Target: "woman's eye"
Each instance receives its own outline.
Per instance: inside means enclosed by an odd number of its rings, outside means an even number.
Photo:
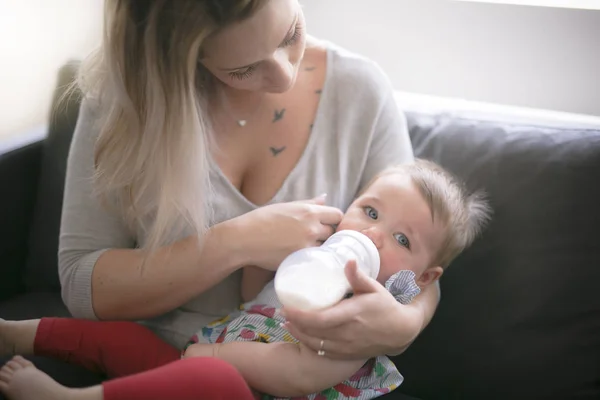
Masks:
[[[241,80],[246,79],[252,76],[252,74],[256,68],[256,66],[250,66],[244,69],[228,73],[230,77],[236,79]]]
[[[398,234],[394,234],[394,237],[397,242],[402,246],[408,248],[406,249],[410,249],[410,243],[408,239],[405,234],[400,233],[396,233]]]
[[[367,206],[364,209],[367,216],[375,221],[378,217],[377,209],[376,211],[373,207]]]
[[[285,40],[283,43],[283,47],[287,47],[292,45],[295,44],[302,35],[302,27],[299,23],[295,28],[294,34],[290,38]]]

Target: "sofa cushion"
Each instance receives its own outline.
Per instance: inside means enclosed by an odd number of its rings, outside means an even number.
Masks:
[[[580,398],[600,397],[600,297],[595,292],[600,281],[600,237],[597,232],[600,226],[600,130],[555,127],[457,114],[408,112],[412,140],[417,156],[434,160],[465,179],[469,187],[486,189],[494,211],[493,220],[481,238],[452,264],[441,279],[442,299],[433,321],[411,347],[395,360],[406,379],[401,389],[409,394],[428,399]]]
[[[71,141],[79,110],[79,92],[74,93],[63,99],[66,89],[74,78],[77,70],[77,63],[65,65],[59,72],[57,86],[49,115],[49,127],[42,154],[39,184],[37,190],[37,201],[29,238],[29,248],[24,279],[26,287],[30,290],[60,290],[58,275],[58,243],[67,159]]]
[[[0,181],[2,185],[2,195],[0,195],[0,208],[2,215],[0,226],[0,301],[7,299],[23,290],[22,279],[22,272],[27,254],[27,242],[34,206],[38,180],[42,145],[39,139],[22,145],[9,148],[4,141],[0,145]]]
[[[0,302],[0,318],[11,320],[34,319],[44,317],[69,317],[70,315],[63,302],[58,292],[32,292],[19,295],[7,300]]]

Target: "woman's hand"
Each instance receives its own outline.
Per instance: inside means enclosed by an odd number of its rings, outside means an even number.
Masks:
[[[309,312],[293,309],[282,309],[287,321],[284,327],[297,339],[316,352],[322,349],[327,357],[335,359],[364,359],[386,354],[397,353],[410,344],[419,334],[424,324],[424,314],[421,308],[399,304],[390,293],[379,283],[366,275],[356,267],[356,263],[351,260],[346,267],[346,275],[354,291],[354,296],[322,311]],[[323,348],[320,347],[323,340]]]
[[[276,270],[283,259],[293,252],[302,248],[320,245],[334,233],[334,226],[340,223],[343,216],[342,211],[334,207],[323,205],[326,197],[322,196],[311,200],[283,203],[271,205],[259,208],[240,217],[239,226],[244,232],[244,242],[240,245],[246,257],[246,264],[256,265],[269,270]]]

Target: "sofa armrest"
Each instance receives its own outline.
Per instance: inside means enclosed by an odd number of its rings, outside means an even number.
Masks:
[[[0,301],[7,299],[22,291],[24,287],[22,277],[27,255],[27,244],[36,197],[45,128],[40,128],[17,137],[0,139]]]

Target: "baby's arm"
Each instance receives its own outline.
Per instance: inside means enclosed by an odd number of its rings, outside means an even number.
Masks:
[[[208,344],[194,344],[186,350],[185,357],[203,356],[216,357],[230,363],[238,369],[251,388],[276,397],[297,397],[304,396],[321,391],[334,386],[349,378],[361,368],[367,360],[342,361],[330,359],[324,356],[319,356],[313,351],[303,345],[284,342],[269,343],[251,342],[230,342],[212,345]]]

